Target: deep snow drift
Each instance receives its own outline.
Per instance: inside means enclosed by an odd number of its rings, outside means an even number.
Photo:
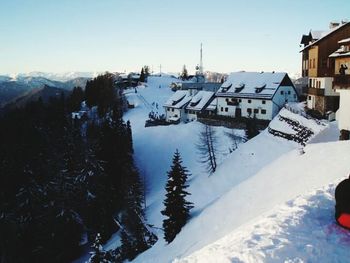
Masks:
[[[334,224],[334,194],[335,188],[339,180],[336,180],[336,184],[331,184],[318,190],[313,191],[309,194],[300,196],[276,208],[270,213],[257,218],[254,222],[241,227],[214,243],[204,248],[181,260],[174,260],[178,263],[181,262],[185,263],[196,262],[222,262],[220,263],[236,262],[348,262],[349,254],[350,232]]]

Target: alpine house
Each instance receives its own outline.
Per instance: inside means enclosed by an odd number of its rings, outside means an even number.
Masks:
[[[231,73],[226,81],[222,85],[216,94],[217,100],[217,114],[219,115],[239,118],[242,117],[253,117],[264,120],[272,120],[286,103],[291,102],[297,102],[298,98],[296,90],[287,73],[281,72],[245,72],[244,71]]]

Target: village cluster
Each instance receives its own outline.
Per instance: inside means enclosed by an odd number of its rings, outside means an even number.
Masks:
[[[340,132],[340,139],[349,139],[350,133],[350,23],[346,21],[331,22],[328,30],[320,31],[311,30],[308,34],[302,36],[301,42],[302,50],[302,78],[294,85],[287,73],[279,72],[247,72],[243,71],[231,73],[223,83],[215,83],[205,82],[203,77],[192,78],[196,81],[173,84],[176,91],[167,101],[164,105],[166,116],[166,121],[172,123],[187,122],[195,120],[200,116],[223,116],[237,118],[254,118],[262,120],[272,120],[286,104],[298,102],[302,98],[306,98],[306,110],[315,117],[331,120],[337,119]],[[196,73],[197,76],[203,76],[202,62]]]

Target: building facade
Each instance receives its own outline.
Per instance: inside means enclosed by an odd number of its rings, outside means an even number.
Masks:
[[[330,55],[335,61],[334,64],[334,78],[333,85],[336,90],[340,95],[340,100],[339,109],[337,113],[338,126],[340,131],[340,139],[345,140],[350,140],[350,33],[347,38],[342,40],[338,41],[339,47],[335,52]]]
[[[333,80],[335,68],[334,58],[329,56],[338,49],[338,41],[346,38],[350,32],[350,23],[343,21],[339,23],[332,22],[328,31],[318,31],[319,33],[317,37],[311,37],[312,33],[310,31],[309,36],[304,35],[301,44],[305,46],[302,51],[302,71],[303,77],[308,77],[307,103],[307,107],[320,113],[324,118],[331,112],[336,112],[339,107],[339,94],[335,89],[333,85]]]
[[[236,72],[230,74],[226,82],[224,82],[216,94],[217,106],[217,114],[219,115],[237,118],[243,117],[247,118],[252,117],[263,120],[272,120],[286,103],[291,102],[297,102],[298,98],[296,90],[292,82],[286,73],[264,72]]]

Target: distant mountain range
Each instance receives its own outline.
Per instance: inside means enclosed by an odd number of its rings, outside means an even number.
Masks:
[[[36,72],[26,74],[6,75],[0,75],[0,108],[4,107],[8,104],[14,105],[15,104],[21,104],[31,98],[33,99],[38,98],[40,93],[45,97],[49,94],[56,94],[59,89],[65,93],[71,91],[74,87],[79,86],[85,89],[86,82],[95,76],[95,73],[85,73],[73,72],[64,74],[60,74]],[[37,96],[33,95],[37,93]],[[26,97],[28,98],[21,98]]]
[[[65,89],[47,86],[46,85],[43,87],[30,89],[21,96],[14,99],[7,103],[1,110],[4,112],[11,110],[15,108],[20,108],[25,106],[28,102],[35,101],[39,100],[40,97],[44,103],[49,101],[49,99],[53,97],[58,98],[60,97],[62,93],[66,96],[70,93],[70,91]]]
[[[65,82],[73,79],[80,78],[86,78],[90,79],[95,77],[100,74],[102,74],[105,72],[72,72],[56,73],[46,72],[34,71],[32,72],[26,73],[22,73],[7,75],[9,77],[13,78],[13,79],[29,77],[35,77],[35,78],[39,77],[47,79],[54,81]]]

